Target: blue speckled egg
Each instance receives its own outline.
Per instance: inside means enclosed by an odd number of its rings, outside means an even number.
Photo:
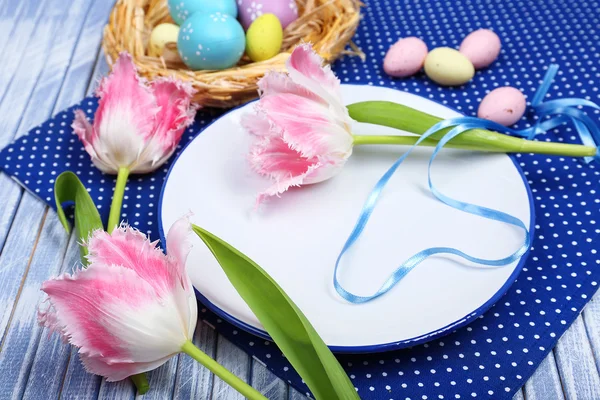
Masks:
[[[186,19],[180,30],[177,44],[179,53],[184,63],[192,70],[219,69],[225,69],[235,66],[245,51],[245,34],[241,25],[233,16],[219,12],[212,13],[197,13]]]
[[[195,13],[199,12],[206,13],[219,12],[230,15],[237,19],[238,9],[236,4],[236,0],[168,0],[168,8],[173,19],[178,25],[182,25],[185,20]]]

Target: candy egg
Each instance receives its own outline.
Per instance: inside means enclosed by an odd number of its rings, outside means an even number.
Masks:
[[[162,55],[164,47],[169,43],[177,43],[179,31],[181,29],[177,25],[169,23],[163,23],[156,26],[152,31],[150,37],[148,50],[148,54],[154,57],[158,57]]]
[[[264,14],[271,13],[278,17],[283,29],[284,29],[292,22],[298,18],[298,9],[295,0],[238,0],[239,10],[239,18],[244,28],[248,29],[254,20]]]
[[[423,66],[428,50],[426,44],[420,39],[416,37],[407,37],[400,40],[390,47],[384,59],[384,71],[389,75],[395,77],[408,77],[418,72]]]
[[[481,118],[493,121],[505,126],[509,126],[514,124],[524,115],[526,107],[526,101],[525,97],[521,91],[515,88],[507,86],[495,89],[485,96],[479,106],[477,116]]]
[[[463,55],[456,50],[446,47],[441,47],[430,51],[425,60],[424,67],[426,75],[438,84],[448,86],[456,86],[461,85],[469,81],[474,76],[474,68],[472,63]]]
[[[268,13],[258,17],[250,26],[246,34],[246,53],[252,61],[263,61],[271,58],[278,54],[281,48],[283,37],[283,32],[281,24],[277,17],[273,14]]]
[[[219,12],[230,15],[236,18],[238,14],[238,10],[235,0],[168,0],[168,8],[171,16],[178,25],[182,25],[185,20],[193,14],[197,12],[202,12],[206,13]]]
[[[245,36],[244,31],[239,22],[232,16],[218,12],[212,13],[197,13],[188,18],[182,26],[179,33],[177,45],[181,58],[186,65],[193,70],[210,69],[225,69],[234,66],[239,60],[243,54],[245,46]]]
[[[485,68],[495,61],[499,54],[500,53],[501,45],[500,39],[497,34],[490,30],[486,29],[479,29],[467,35],[461,44],[459,50],[462,54],[470,60],[476,69]]]

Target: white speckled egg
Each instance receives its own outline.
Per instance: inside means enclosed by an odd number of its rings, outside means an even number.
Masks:
[[[424,69],[427,76],[438,84],[446,86],[458,86],[467,83],[474,75],[475,70],[471,62],[463,55],[456,50],[446,47],[441,47],[430,51],[425,59],[424,65]]]
[[[232,16],[218,12],[212,13],[197,13],[188,18],[181,27],[178,38],[177,46],[182,60],[191,70],[216,70],[229,68],[237,64],[244,52],[245,46],[245,33],[239,22]]]
[[[384,70],[388,75],[396,77],[407,77],[415,74],[423,67],[424,61],[428,53],[427,45],[420,39],[416,37],[407,37],[400,40],[390,47],[384,59]]]
[[[180,28],[177,25],[169,23],[163,23],[158,25],[152,30],[149,42],[148,51],[148,55],[155,57],[159,57],[161,56],[166,45],[170,43],[176,43],[177,41]]]
[[[487,67],[497,59],[501,49],[501,41],[497,34],[490,30],[486,29],[479,29],[466,36],[460,46],[459,51],[470,60],[476,69],[481,69]]]
[[[219,12],[230,15],[236,18],[238,14],[236,0],[168,0],[168,8],[173,19],[178,25],[182,25],[184,21],[192,15],[197,12],[211,13],[212,12]]]
[[[292,22],[298,18],[298,9],[295,0],[237,0],[239,11],[239,19],[245,29],[248,29],[254,20],[264,14],[269,13],[274,14],[280,20],[283,30]]]
[[[478,117],[484,119],[493,121],[505,126],[509,126],[515,124],[524,115],[526,108],[526,101],[525,97],[521,91],[513,87],[506,86],[494,89],[484,97],[478,109]]]

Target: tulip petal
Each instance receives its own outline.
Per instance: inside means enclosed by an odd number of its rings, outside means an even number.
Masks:
[[[86,115],[80,108],[74,111],[75,118],[72,124],[72,127],[74,131],[84,145],[87,152],[89,147],[93,151],[92,145],[97,137],[93,128],[93,127],[88,120]]]
[[[169,355],[156,361],[148,362],[117,362],[108,364],[100,357],[95,357],[80,353],[80,358],[84,367],[87,372],[106,377],[107,382],[114,382],[122,380],[130,376],[153,370],[167,362],[174,355]]]
[[[261,114],[247,113],[241,116],[241,125],[250,133],[258,137],[278,135],[277,134],[276,130],[272,129],[271,124],[265,116]]]
[[[291,94],[280,94],[278,95],[266,96],[260,100],[259,109],[269,120],[272,124],[283,130],[283,139],[294,149],[299,151],[304,157],[309,158],[325,154],[338,154],[343,156],[350,153],[353,143],[353,137],[345,128],[332,118],[327,108],[307,98]]]
[[[325,106],[327,103],[324,99],[320,97],[315,93],[296,83],[288,76],[290,75],[280,72],[274,71],[270,71],[262,78],[258,82],[259,93],[262,95],[269,95],[286,93],[299,95],[321,103]]]
[[[329,65],[323,66],[324,61],[313,49],[310,44],[305,43],[297,46],[293,51],[286,63],[289,75],[294,82],[302,86],[310,91],[318,95],[335,108],[339,110],[345,109],[341,101],[341,96],[340,81],[331,70]]]
[[[138,76],[136,68],[129,53],[122,52],[113,66],[112,73],[101,81],[97,93],[100,98],[99,104],[94,123],[96,133],[101,139],[93,143],[96,154],[118,169],[120,167],[130,167],[137,159],[147,139],[152,133],[158,108],[152,92]]]
[[[317,171],[323,166],[319,164],[315,164],[309,166],[306,171],[298,175],[292,176],[290,175],[286,178],[277,181],[263,192],[258,195],[257,201],[257,205],[261,203],[268,198],[274,196],[278,196],[286,191],[291,187],[298,187],[305,183],[306,178]]]
[[[167,297],[159,301],[153,288],[134,271],[120,266],[92,264],[86,269],[45,282],[41,289],[47,294],[51,306],[40,317],[40,322],[51,329],[60,331],[70,343],[80,348],[80,352],[92,357],[101,356],[107,363],[120,362],[151,362],[179,352],[181,346],[187,339],[181,331],[181,322],[178,318],[173,300]]]
[[[161,108],[155,117],[156,123],[149,147],[156,147],[156,153],[155,157],[148,157],[156,161],[160,158],[162,154],[172,153],[176,147],[186,127],[193,123],[197,108],[191,104],[192,97],[195,91],[190,84],[170,78],[157,79],[152,83],[151,88],[157,104]]]
[[[192,231],[190,222],[189,221],[189,215],[187,215],[182,218],[178,219],[170,228],[167,235],[167,255],[172,258],[174,258],[181,277],[186,276],[185,269],[186,260],[191,249],[191,244],[189,240],[189,236]],[[184,282],[184,289],[186,287]]]
[[[249,160],[252,167],[259,174],[269,177],[278,181],[282,181],[305,173],[311,165],[318,163],[318,158],[309,159],[304,157],[297,151],[292,149],[279,137],[270,137],[254,145],[251,150]]]
[[[169,294],[175,284],[181,282],[180,269],[177,265],[177,261],[164,255],[160,249],[156,247],[157,242],[150,242],[144,234],[123,223],[110,234],[101,230],[95,231],[87,244],[89,253],[87,257],[90,264],[118,265],[133,270],[154,289],[159,297]]]
[[[115,173],[115,167],[107,163],[101,158],[99,157],[94,148],[93,144],[97,141],[98,137],[93,126],[89,122],[85,113],[82,110],[78,109],[74,111],[75,117],[72,126],[74,131],[84,146],[85,150],[90,156],[95,166],[103,172],[108,173]]]

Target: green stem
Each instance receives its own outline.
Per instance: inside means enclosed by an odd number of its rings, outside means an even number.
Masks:
[[[120,221],[120,217],[122,204],[125,188],[129,174],[129,169],[126,167],[121,167],[118,172],[117,179],[113,195],[107,227],[107,232],[111,233],[118,225]]]
[[[550,142],[534,141],[513,137],[508,135],[481,129],[473,129],[464,132],[450,141],[446,146],[474,150],[498,152],[517,152],[582,157],[595,156],[597,148],[589,146]],[[386,126],[421,135],[442,119],[397,103],[382,101],[368,101],[351,104],[348,108],[350,117],[359,122],[369,123]],[[410,143],[395,143],[389,137],[380,136],[381,143],[367,143],[363,138],[354,144],[412,144]],[[441,130],[428,137],[429,143],[424,145],[432,145],[431,141],[440,140],[452,127]]]
[[[181,351],[193,358],[227,383],[245,397],[252,400],[268,400],[263,395],[229,371],[210,357],[195,346],[191,341],[188,341],[183,344]]]
[[[410,146],[415,145],[419,138],[419,136],[404,136],[400,135],[396,136],[392,135],[388,136],[370,135],[354,135],[354,146],[369,145],[374,145],[379,144],[384,145],[403,145]],[[490,152],[505,152],[505,150],[497,148],[491,147],[468,145],[463,145],[450,142],[444,147],[453,148],[457,148],[466,150]],[[432,139],[425,139],[419,143],[419,146],[434,147],[440,142]]]
[[[130,378],[135,385],[137,389],[138,394],[142,395],[148,392],[148,391],[150,387],[145,373],[141,373],[136,375],[130,376]]]

